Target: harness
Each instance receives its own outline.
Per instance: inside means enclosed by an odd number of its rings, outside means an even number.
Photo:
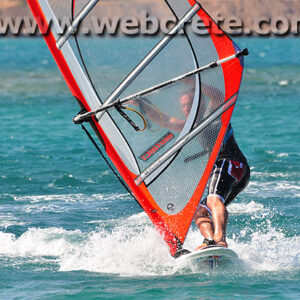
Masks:
[[[231,126],[229,130],[227,130],[227,131],[224,138],[223,142],[223,146],[226,144],[229,139],[229,138],[233,136],[233,129]]]

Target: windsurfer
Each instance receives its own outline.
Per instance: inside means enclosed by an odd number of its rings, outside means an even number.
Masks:
[[[245,157],[239,148],[233,134],[233,130],[231,124],[229,124],[223,143],[208,182],[208,196],[201,200],[194,219],[196,224],[204,238],[203,243],[195,249],[197,250],[214,245],[228,247],[226,240],[226,230],[228,219],[228,213],[226,208],[243,189],[248,185],[250,177],[250,170],[247,161]],[[162,126],[174,131],[181,132],[184,126],[186,121],[171,117],[154,108],[147,103],[143,103],[143,108],[150,120]],[[180,99],[181,109],[186,119],[188,118],[192,107],[194,96],[194,90],[188,92],[183,94]],[[212,99],[219,96],[217,90],[205,86],[203,90],[206,96]],[[131,101],[131,104],[138,105],[136,101]]]
[[[245,157],[239,148],[233,134],[233,130],[230,123],[228,128],[216,162],[210,176],[208,187],[208,195],[205,199],[201,200],[195,215],[195,222],[204,237],[203,243],[196,250],[215,245],[226,247],[228,246],[226,240],[226,230],[228,219],[228,213],[226,208],[244,188],[248,185],[250,177],[250,170],[247,161]]]

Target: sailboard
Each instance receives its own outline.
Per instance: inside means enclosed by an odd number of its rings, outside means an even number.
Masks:
[[[213,268],[217,267],[218,266],[232,264],[238,260],[238,255],[232,250],[227,248],[221,247],[207,247],[191,253],[185,255],[180,258],[181,260],[188,261],[192,262],[195,265],[199,265],[204,264],[208,265]]]
[[[98,36],[87,38],[82,36],[77,29],[79,25],[85,25],[101,8],[102,2],[98,0],[27,0],[30,8],[41,30],[48,24],[52,24],[49,30],[42,34],[72,94],[82,110],[74,119],[75,123],[89,122],[123,181],[147,214],[167,244],[173,257],[177,257],[184,253],[183,244],[221,146],[236,103],[242,78],[245,50],[241,50],[217,25],[197,0],[161,0],[161,4],[173,14],[177,21],[167,34],[148,46],[143,44],[139,49],[130,52],[130,43],[126,39],[122,49],[111,39],[104,39]],[[191,100],[189,113],[185,116],[182,109],[182,99],[187,94]],[[205,34],[200,36],[189,26],[195,22],[201,22]],[[66,31],[61,28],[60,19],[66,16],[71,20]],[[172,128],[165,124],[166,118],[178,121],[182,125]],[[155,113],[157,117],[150,116],[147,109]]]

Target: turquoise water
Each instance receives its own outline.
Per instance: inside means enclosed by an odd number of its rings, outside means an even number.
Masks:
[[[1,130],[0,167],[0,299],[94,299],[98,298],[133,299],[175,299],[300,299],[300,248],[299,217],[300,207],[299,130],[300,76],[299,39],[239,39],[240,46],[249,48],[251,55],[246,60],[246,70],[238,104],[232,121],[237,139],[251,166],[252,176],[250,185],[229,208],[228,240],[230,247],[238,253],[240,261],[231,268],[214,271],[176,262],[169,256],[167,247],[137,204],[127,194],[100,157],[80,127],[73,125],[72,120],[78,109],[43,41],[39,39],[0,39],[0,104]],[[203,240],[193,225],[186,241],[186,248],[192,249]],[[112,45],[115,51],[128,43],[128,39],[115,39]]]

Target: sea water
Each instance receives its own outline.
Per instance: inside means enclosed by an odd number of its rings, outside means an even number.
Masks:
[[[248,159],[251,167],[251,181],[248,187],[229,208],[228,245],[240,256],[240,261],[232,267],[218,270],[198,269],[191,265],[183,265],[172,259],[165,244],[137,203],[127,194],[92,145],[80,127],[73,125],[72,118],[79,110],[42,39],[0,39],[0,124],[0,299],[99,299],[103,298],[126,299],[246,299],[300,299],[300,244],[299,219],[300,207],[299,132],[300,74],[299,39],[263,39],[255,38],[237,40],[240,46],[249,48],[251,55],[246,58],[246,67],[239,100],[232,121],[238,143]],[[192,249],[203,241],[193,223],[185,244],[186,248]],[[124,45],[136,42],[148,46],[139,39],[121,39],[115,38],[111,44],[111,51],[120,51]]]

